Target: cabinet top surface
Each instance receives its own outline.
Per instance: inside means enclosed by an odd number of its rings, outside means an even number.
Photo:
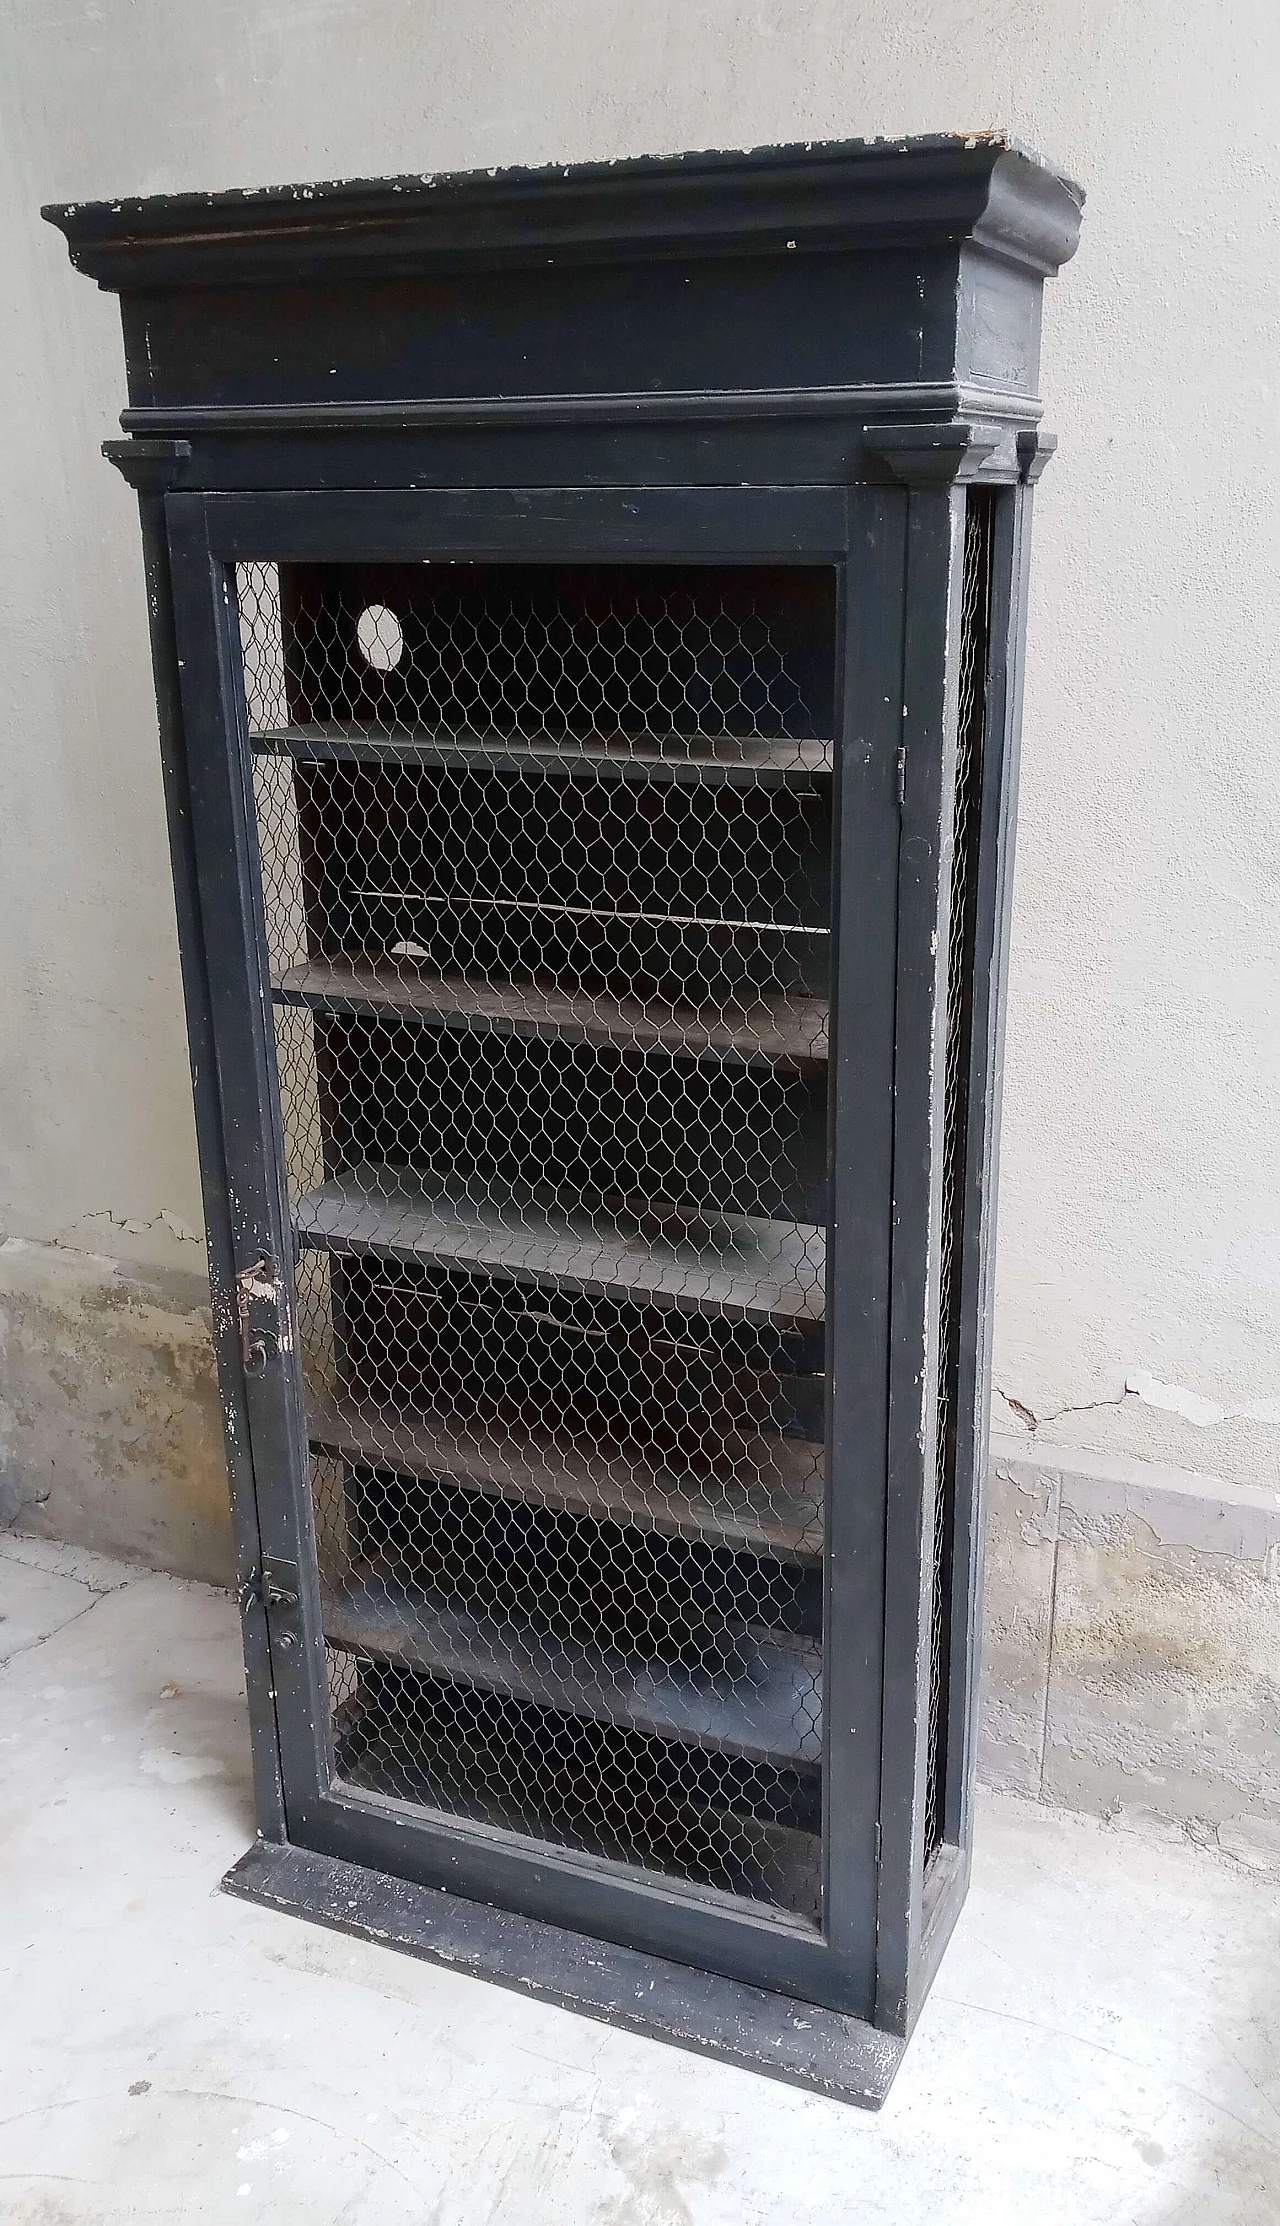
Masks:
[[[302,274],[333,279],[364,273],[555,261],[589,262],[750,253],[828,252],[970,239],[1030,271],[1051,275],[1074,252],[1084,196],[1078,186],[1003,134],[889,140],[809,143],[736,152],[710,151],[612,162],[309,184],[47,205],[42,214],[66,234],[73,264],[109,289],[173,288]]]

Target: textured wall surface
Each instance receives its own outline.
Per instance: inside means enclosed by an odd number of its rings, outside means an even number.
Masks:
[[[221,1413],[212,1362],[207,1281],[189,1269],[141,1268],[96,1255],[11,1238],[0,1243],[0,1529],[6,1526],[129,1556],[160,1568],[225,1584],[234,1572],[226,1489]]]
[[[981,1774],[989,1785],[1100,1815],[1151,1814],[1183,1821],[1228,1845],[1280,1848],[1280,1492],[1214,1481],[1160,1465],[1042,1445],[1033,1454],[1014,1440],[996,1439],[990,1473]]]
[[[1280,1035],[1273,1012],[1280,850],[1275,606],[1280,516],[1271,488],[1280,280],[1276,143],[1261,93],[1280,71],[1280,12],[1265,0],[905,0],[893,9],[856,0],[478,0],[212,0],[200,9],[155,0],[8,0],[0,13],[0,411],[6,528],[0,548],[0,631],[6,678],[0,784],[0,1228],[158,1271],[198,1272],[200,1217],[132,496],[96,455],[124,397],[116,305],[69,271],[62,241],[36,217],[46,198],[1004,124],[1081,176],[1090,191],[1082,251],[1048,295],[1044,389],[1061,448],[1039,502],[1006,1088],[997,1349],[1001,1426],[1097,1453],[1135,1454],[1260,1486],[1280,1476],[1276,1351],[1280,1292]],[[209,1504],[199,1463],[190,1475],[190,1520]]]

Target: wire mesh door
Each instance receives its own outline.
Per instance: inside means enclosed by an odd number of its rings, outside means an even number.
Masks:
[[[328,1692],[327,1754],[334,1784],[403,1814],[453,1818],[746,1904],[817,1933],[822,1921],[823,1586],[828,1011],[836,574],[827,566],[253,563],[234,573],[254,785]]]

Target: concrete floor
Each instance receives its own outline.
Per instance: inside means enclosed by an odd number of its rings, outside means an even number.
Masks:
[[[877,2118],[604,2028],[486,1985],[235,1902],[215,1889],[253,1832],[237,1617],[226,1596],[62,1547],[0,1537],[0,2218],[9,2226],[224,2226],[482,2226],[773,2226],[927,2226],[1273,2226],[1280,2215],[1280,1867],[1242,1862],[1179,1837],[1119,1830],[1004,1798],[985,1802],[974,1891],[889,2103]]]

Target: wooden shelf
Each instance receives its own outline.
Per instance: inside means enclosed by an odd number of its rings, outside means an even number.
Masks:
[[[683,1470],[669,1470],[545,1433],[522,1440],[445,1423],[439,1416],[313,1397],[307,1402],[310,1443],[357,1466],[458,1485],[485,1495],[542,1506],[814,1567],[822,1566],[822,1454],[813,1444],[777,1436],[743,1442],[727,1463],[723,1483],[700,1479]]]
[[[829,739],[698,737],[617,734],[582,737],[513,737],[483,733],[378,735],[365,728],[327,725],[281,728],[256,734],[250,739],[254,754],[284,756],[312,762],[334,759],[405,766],[440,767],[520,775],[532,772],[568,776],[585,773],[601,778],[682,781],[787,782],[831,774],[834,748]]]
[[[288,969],[272,987],[276,1003],[330,1011],[388,1013],[443,1027],[487,1029],[506,1034],[598,1044],[644,1044],[691,1056],[720,1055],[795,1068],[819,1067],[827,1061],[828,1002],[823,998],[771,995],[735,1012],[721,1007],[674,1006],[455,976],[420,976],[371,965],[325,967],[305,964]]]
[[[821,1833],[779,1824],[764,1815],[705,1806],[675,1796],[666,1810],[683,1858],[673,1865],[679,1875],[769,1906],[771,1912],[817,1912],[821,1906]],[[335,1774],[353,1788],[402,1800],[408,1798],[497,1829],[530,1834],[530,1808],[517,1797],[476,1789],[474,1768],[465,1752],[441,1757],[438,1740],[429,1759],[419,1758],[394,1713],[373,1707],[348,1736],[349,1758],[337,1744]],[[631,1861],[634,1850],[591,1782],[579,1781],[566,1798],[549,1794],[537,1820],[537,1836],[554,1844],[582,1847],[609,1860]],[[763,1802],[772,1775],[743,1763],[759,1777]],[[714,1766],[724,1772],[728,1764],[719,1758]]]
[[[536,1206],[510,1209],[508,1218],[478,1202],[425,1193],[394,1167],[360,1167],[317,1187],[298,1200],[293,1217],[297,1239],[305,1247],[468,1269],[512,1280],[566,1287],[613,1301],[656,1305],[778,1324],[821,1321],[825,1310],[825,1231],[815,1225],[723,1215],[696,1222],[670,1211],[608,1219],[601,1215],[556,1216]]]
[[[329,1644],[568,1715],[625,1728],[654,1738],[713,1749],[778,1768],[814,1772],[821,1766],[821,1657],[812,1643],[743,1639],[743,1661],[731,1672],[700,1672],[635,1657],[618,1649],[565,1643],[524,1622],[465,1613],[445,1597],[374,1566],[354,1576],[350,1584],[322,1594],[323,1628]]]

